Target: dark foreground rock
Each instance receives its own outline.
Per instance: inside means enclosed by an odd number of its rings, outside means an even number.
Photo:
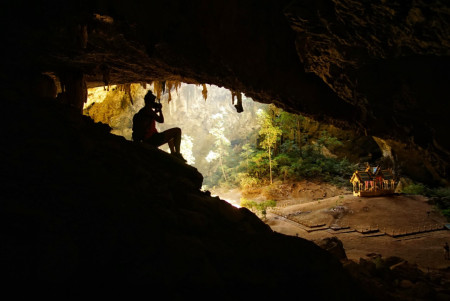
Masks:
[[[311,242],[275,233],[246,208],[238,209],[218,198],[201,191],[202,176],[193,168],[159,150],[143,146],[110,134],[107,126],[92,121],[67,107],[43,101],[36,103],[30,102],[8,103],[4,108],[7,113],[2,120],[2,154],[1,158],[2,178],[2,200],[0,204],[0,261],[2,278],[8,280],[3,284],[17,295],[53,295],[64,298],[81,298],[95,294],[100,297],[142,295],[150,298],[161,292],[167,299],[192,297],[235,298],[269,298],[314,296],[314,300],[364,300],[367,296],[354,283],[337,259]]]

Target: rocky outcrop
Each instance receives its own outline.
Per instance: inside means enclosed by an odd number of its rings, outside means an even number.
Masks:
[[[344,268],[357,279],[359,284],[370,292],[376,299],[383,300],[448,300],[450,293],[448,286],[448,279],[449,273],[448,269],[440,270],[435,270],[424,272],[417,265],[409,263],[401,258],[395,257],[382,258],[380,254],[368,254],[369,258],[360,258],[359,264],[349,259],[344,261]]]
[[[326,250],[332,254],[341,261],[346,261],[347,257],[342,241],[337,238],[338,237],[332,236],[334,237],[329,237],[315,243],[318,245],[318,246]]]
[[[3,129],[8,125],[9,130],[1,135],[6,143],[2,149],[2,201],[0,205],[1,271],[5,286],[17,294],[53,294],[66,297],[92,296],[92,291],[99,296],[135,296],[164,294],[168,299],[215,296],[219,298],[280,297],[311,295],[320,300],[336,297],[348,300],[360,300],[365,294],[357,288],[336,259],[309,241],[276,233],[244,207],[239,209],[218,198],[200,190],[202,177],[197,170],[162,151],[109,134],[109,126],[94,122],[88,117],[79,115],[78,111],[51,101],[32,102],[23,100],[20,104],[10,103],[3,107],[10,113],[1,122]]]

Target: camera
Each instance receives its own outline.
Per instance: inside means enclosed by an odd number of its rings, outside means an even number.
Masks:
[[[162,104],[160,103],[156,103],[156,102],[152,104],[152,107],[156,109],[161,109],[162,108]]]

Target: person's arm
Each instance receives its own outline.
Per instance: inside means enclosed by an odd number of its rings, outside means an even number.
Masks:
[[[154,112],[155,117],[154,115],[155,120],[159,123],[164,123],[164,118],[161,108],[156,108]],[[159,112],[159,116],[158,114]]]
[[[164,117],[162,113],[161,109],[155,108],[155,109],[148,107],[145,112],[145,113],[149,118],[153,119],[159,123],[163,123],[164,121]]]

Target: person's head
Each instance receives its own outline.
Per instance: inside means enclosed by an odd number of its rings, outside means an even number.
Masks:
[[[156,98],[151,91],[148,91],[144,98],[145,104],[147,106],[152,107],[155,102]]]

